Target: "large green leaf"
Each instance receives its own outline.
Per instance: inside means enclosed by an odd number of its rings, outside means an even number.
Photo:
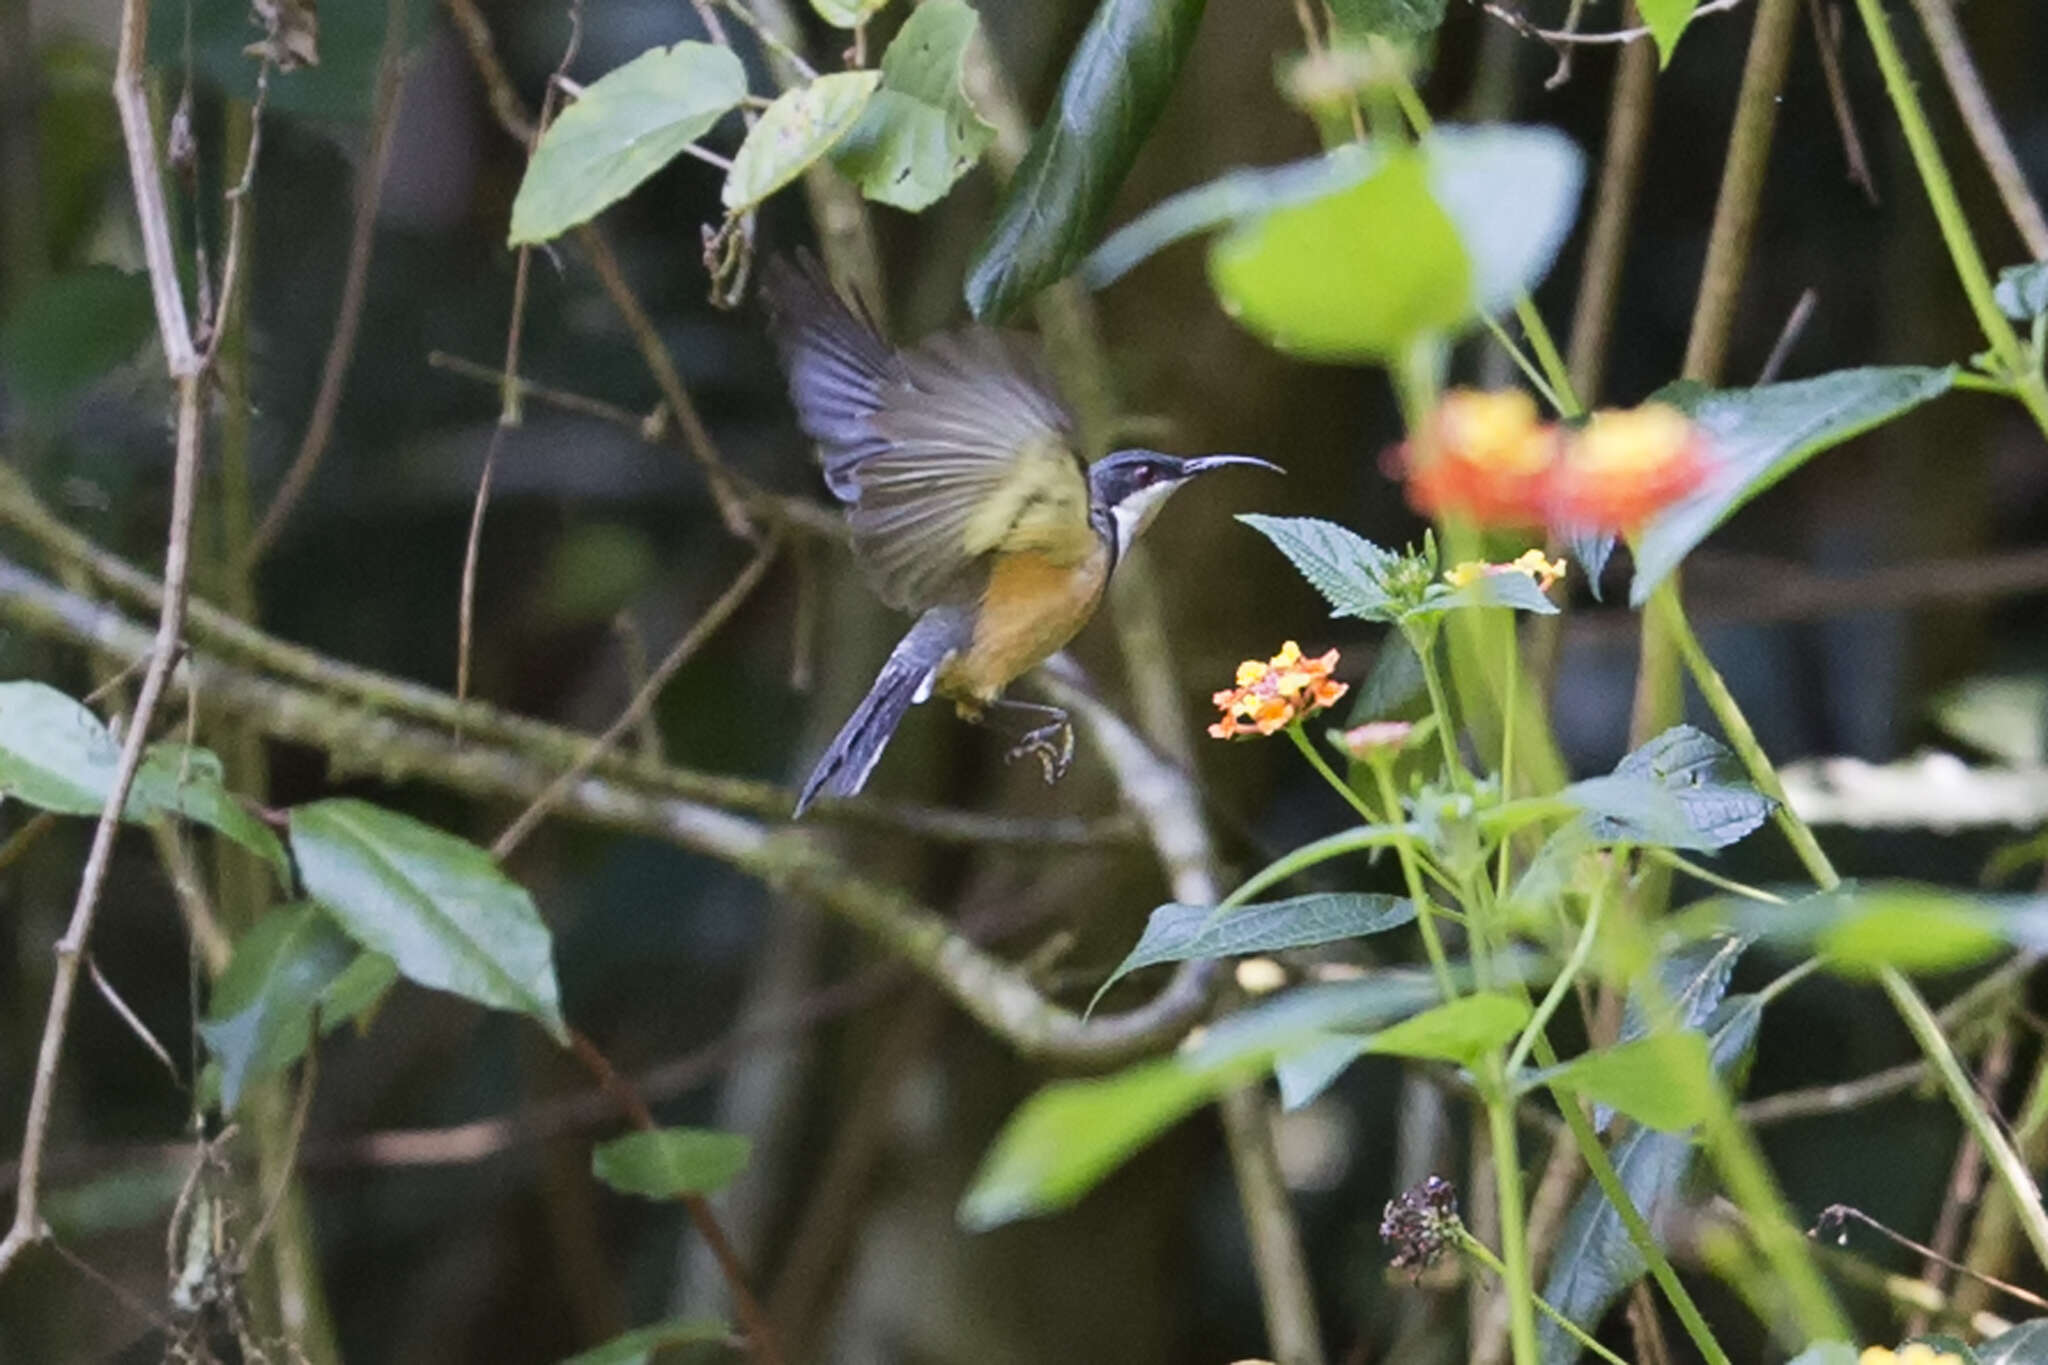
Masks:
[[[0,794],[57,814],[97,816],[107,803],[119,764],[120,746],[103,722],[88,708],[62,692],[36,681],[0,682]],[[155,744],[146,749],[122,813],[127,821],[147,824],[173,812],[212,828],[268,861],[288,883],[290,867],[277,837],[224,789],[220,760],[208,751],[175,744]]]
[[[1677,921],[1685,933],[1734,931],[1825,956],[1828,969],[1852,977],[1871,977],[1887,967],[1909,972],[1937,973],[1968,968],[2009,946],[2048,950],[2048,897],[1978,895],[1909,882],[1847,884],[1780,906],[1731,897],[1717,897],[1686,908]]]
[[[1587,811],[1586,829],[1601,843],[1629,842],[1708,851],[1724,848],[1754,831],[1771,815],[1776,803],[1751,787],[1738,760],[1725,746],[1689,724],[1668,729],[1625,757],[1610,776],[1585,780],[1569,787],[1561,794]]]
[[[1362,1052],[1453,1062],[1467,1067],[1475,1065],[1488,1051],[1509,1041],[1524,1027],[1532,1012],[1527,1000],[1497,993],[1481,993],[1452,1000],[1379,1031],[1363,1042]]]
[[[1953,387],[1955,368],[1875,367],[1833,373],[1808,380],[1723,391],[1672,390],[1668,397],[1691,415],[1708,440],[1709,472],[1700,488],[1650,521],[1638,542],[1631,602],[1639,608],[1681,560],[1735,511],[1818,454],[1938,397]]]
[[[962,0],[924,0],[893,39],[881,62],[881,82],[856,126],[832,152],[834,163],[860,186],[865,197],[915,213],[935,202],[975,165],[994,138],[994,130],[976,110],[962,88],[962,69],[979,23],[977,13]]]
[[[1371,621],[1389,622],[1395,619],[1393,606],[1383,582],[1385,575],[1402,562],[1401,557],[1333,522],[1312,518],[1287,518],[1256,514],[1240,514],[1237,520],[1262,534],[1287,557],[1301,575],[1330,603],[1333,617],[1355,617]]]
[[[1118,189],[1171,92],[1199,22],[1205,0],[1102,0],[1069,61],[1051,110],[1037,130],[1022,164],[1006,189],[993,224],[970,263],[965,293],[972,312],[983,320],[999,320],[1074,268],[1099,232]]]
[[[1669,1132],[1691,1127],[1704,1116],[1703,1095],[1696,1081],[1707,1076],[1708,1050],[1706,1039],[1691,1031],[1653,1035],[1587,1052],[1562,1065],[1529,1075],[1523,1088],[1555,1082],[1653,1129]],[[1681,1071],[1690,1073],[1692,1080],[1680,1076]]]
[[[1342,38],[1359,40],[1377,36],[1411,41],[1432,35],[1444,22],[1447,0],[1329,0],[1336,33]]]
[[[811,8],[827,22],[842,29],[852,29],[865,22],[887,4],[887,0],[811,0]]]
[[[633,1133],[599,1145],[593,1150],[592,1174],[617,1191],[657,1199],[670,1199],[685,1195],[707,1195],[722,1189],[745,1167],[751,1153],[751,1141],[743,1135],[691,1128],[668,1128]]]
[[[317,1010],[320,1029],[327,1031],[358,1015],[375,996],[361,987],[379,978],[388,987],[396,973],[389,959],[363,952],[313,904],[276,907],[258,919],[236,944],[228,966],[214,986],[207,1015],[197,1028],[220,1069],[222,1109],[232,1113],[248,1084],[288,1067],[306,1052],[311,1040]]]
[[[5,379],[10,397],[27,407],[54,410],[131,358],[156,329],[148,277],[106,265],[92,265],[49,277],[23,296],[0,325],[0,377]]]
[[[1980,1365],[2048,1365],[2048,1319],[2036,1319],[2018,1323],[2005,1331],[1980,1343],[1976,1349],[1976,1356]]]
[[[402,974],[417,983],[534,1017],[559,1041],[568,1041],[551,953],[551,937],[526,890],[506,878],[485,850],[407,817],[356,799],[330,799],[295,808],[291,813],[290,842],[308,891],[358,942],[393,959]]]
[[[588,220],[635,189],[740,104],[747,93],[746,73],[731,49],[703,42],[679,42],[670,47],[651,49],[595,81],[553,121],[534,152],[512,207],[509,238],[511,246],[544,241]]]
[[[655,1353],[669,1347],[726,1343],[732,1340],[733,1330],[722,1322],[698,1319],[676,1318],[630,1330],[605,1343],[563,1360],[559,1365],[647,1365]]]
[[[1698,0],[1638,0],[1638,9],[1659,50],[1660,66],[1668,66],[1680,36],[1693,17]]]
[[[1211,245],[1210,277],[1227,312],[1278,349],[1307,357],[1340,362],[1395,359],[1425,336],[1453,333],[1482,315],[1503,310],[1545,273],[1574,219],[1584,160],[1570,140],[1547,129],[1493,127],[1481,129],[1441,128],[1414,150],[1387,155],[1354,184],[1249,218]]]
[[[750,209],[796,178],[827,153],[858,124],[881,79],[881,72],[869,70],[828,74],[778,97],[757,121],[734,158],[721,195],[725,206],[736,213]]]
[[[1368,1032],[1422,1009],[1438,998],[1433,982],[1424,974],[1392,971],[1358,981],[1292,989],[1217,1023],[1201,1046],[1104,1077],[1056,1082],[1041,1089],[1012,1115],[985,1158],[959,1209],[959,1219],[968,1228],[983,1229],[1071,1205],[1155,1136],[1223,1091],[1257,1078],[1281,1054],[1317,1042],[1333,1030]]]
[[[1321,893],[1218,911],[1217,907],[1170,903],[1153,910],[1138,943],[1098,989],[1097,998],[1129,973],[1148,966],[1202,958],[1217,958],[1306,947],[1384,932],[1411,922],[1416,915],[1412,901],[1381,894]]]
[[[1561,1232],[1542,1298],[1585,1330],[1594,1331],[1608,1308],[1646,1272],[1647,1264],[1620,1217],[1597,1184],[1588,1182],[1577,1197]],[[1642,1213],[1659,1247],[1669,1247],[1673,1221],[1686,1202],[1686,1183],[1697,1151],[1690,1136],[1643,1127],[1617,1143],[1610,1157],[1632,1204]],[[1730,1083],[1745,1068],[1762,1015],[1752,996],[1728,999],[1708,1030],[1714,1071]],[[1561,1365],[1579,1359],[1579,1346],[1559,1327],[1547,1319],[1539,1324],[1545,1365]]]

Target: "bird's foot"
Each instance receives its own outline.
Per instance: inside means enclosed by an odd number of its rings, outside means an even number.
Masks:
[[[1018,744],[1007,752],[1006,761],[1013,762],[1025,756],[1035,756],[1042,766],[1046,783],[1050,785],[1058,781],[1070,767],[1075,750],[1075,737],[1071,723],[1063,718],[1027,732]]]

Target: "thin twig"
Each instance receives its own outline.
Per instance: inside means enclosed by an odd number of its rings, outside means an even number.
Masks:
[[[236,573],[248,574],[272,548],[309,485],[329,445],[355,349],[364,305],[381,199],[390,166],[405,83],[406,0],[387,0],[386,28],[378,66],[368,149],[355,187],[354,222],[335,325],[328,344],[315,401],[291,465],[235,567]]]
[[[651,712],[652,705],[683,665],[717,632],[762,580],[781,547],[780,537],[770,536],[739,575],[680,638],[610,726],[592,741],[582,758],[563,772],[510,823],[491,846],[492,855],[503,862],[576,784],[589,774],[596,761]]]
[[[1630,235],[1652,121],[1657,70],[1654,51],[1640,46],[1627,48],[1618,58],[1596,198],[1570,336],[1568,370],[1582,404],[1595,404],[1601,389]]]
[[[1763,366],[1756,381],[1759,386],[1774,382],[1778,377],[1805,329],[1817,305],[1818,291],[1810,287],[1802,291]]]
[[[1840,60],[1842,29],[1841,11],[1831,5],[1824,9],[1822,0],[1806,0],[1833,113],[1842,142],[1850,182],[1862,189],[1872,206],[1879,204],[1879,196],[1863,143]]]
[[[89,952],[86,956],[87,971],[102,998],[142,1044],[164,1067],[176,1087],[183,1089],[184,1081],[168,1051],[118,993],[100,970],[95,960]]]
[[[266,45],[260,58],[255,97],[249,112],[249,134],[244,153],[242,175],[237,185],[226,193],[230,205],[223,266],[218,287],[218,299],[212,316],[203,318],[201,369],[212,369],[227,329],[227,322],[237,294],[249,237],[248,207],[262,139],[263,114],[267,105],[270,77],[273,65],[270,48]]]
[[[2032,257],[2048,261],[2048,221],[2031,189],[1977,71],[1950,0],[1912,0],[1974,144],[1993,179],[2002,202]]]
[[[305,1051],[300,1085],[287,1134],[282,1161],[257,1223],[240,1250],[245,1264],[267,1236],[291,1191],[294,1174],[305,1133],[317,1079],[317,1048],[308,1046]]]
[[[1631,44],[1654,35],[1647,25],[1603,32],[1583,33],[1569,29],[1547,30],[1534,25],[1527,17],[1501,4],[1488,1],[1479,6],[1486,12],[1523,35],[1554,46]],[[1703,0],[1693,12],[1693,19],[1733,10],[1746,0]]]
[[[171,379],[178,380],[198,373],[199,363],[173,252],[171,230],[161,182],[153,117],[143,81],[150,0],[124,0],[113,92],[120,119],[160,338]]]
[[[1845,1221],[1855,1221],[1878,1233],[1896,1244],[1982,1282],[2035,1308],[2048,1310],[2048,1300],[2024,1288],[1982,1274],[1961,1263],[1942,1256],[1933,1248],[1908,1237],[1858,1209],[1844,1204],[1834,1204],[1822,1211],[1809,1235],[1819,1237],[1839,1228]]]
[[[1924,1258],[1920,1278],[1938,1293],[1946,1289],[1945,1270],[1958,1264],[1954,1259],[1970,1215],[1977,1207],[1983,1187],[1984,1151],[1973,1135],[1965,1130],[1958,1143],[1943,1203],[1930,1239],[1930,1254]],[[1977,1086],[1987,1105],[1996,1114],[1996,1098],[2008,1074],[2014,1051],[2014,1033],[2009,1019],[1993,1035],[1978,1068]],[[1908,1319],[1906,1336],[1921,1336],[1929,1327],[1928,1315],[1923,1310]]]

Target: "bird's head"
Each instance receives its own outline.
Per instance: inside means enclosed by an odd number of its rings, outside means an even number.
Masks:
[[[1278,466],[1259,458],[1234,454],[1180,457],[1143,448],[1115,452],[1090,465],[1089,474],[1093,506],[1107,513],[1120,557],[1149,525],[1170,495],[1196,476],[1232,466],[1248,466],[1284,473]]]

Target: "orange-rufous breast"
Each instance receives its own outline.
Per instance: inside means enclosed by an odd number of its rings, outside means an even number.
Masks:
[[[973,637],[966,651],[948,664],[939,678],[938,689],[945,696],[985,701],[994,698],[1010,682],[1063,647],[1086,624],[1101,600],[1111,566],[1108,548],[1100,544],[1077,562],[1031,551],[998,556],[980,602]]]

